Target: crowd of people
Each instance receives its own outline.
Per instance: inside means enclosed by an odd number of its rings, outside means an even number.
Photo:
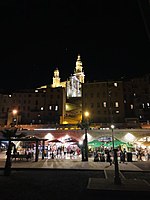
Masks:
[[[69,157],[71,158],[75,158],[75,156],[79,156],[81,152],[80,153],[80,148],[76,145],[70,145],[66,146],[62,145],[56,146],[58,145],[48,145],[47,148],[44,153],[44,156],[48,158],[49,159],[53,159],[57,158],[61,159],[64,158],[64,159]]]
[[[133,152],[128,152],[124,147],[123,149],[119,148],[118,150],[117,148],[117,156],[118,160],[120,163],[124,163],[128,161],[128,155],[130,155],[130,158],[134,156],[134,160],[137,161],[146,161],[150,160],[150,151],[146,148],[144,149],[140,148],[135,150],[137,151]],[[95,161],[105,162],[109,162],[111,166],[113,160],[114,160],[113,154],[113,150],[112,149],[104,148],[95,148],[94,151],[94,161],[97,162]],[[132,158],[129,159],[131,160],[129,161],[132,161]]]
[[[80,147],[76,144],[66,143],[65,145],[60,143],[61,144],[55,143],[49,143],[45,148],[44,153],[44,157],[50,159],[66,159],[70,158],[71,159],[79,157],[82,153]],[[134,157],[134,161],[146,161],[150,160],[150,149],[146,148],[145,149],[141,148],[136,148],[136,150],[129,152],[124,148],[118,148],[117,151],[117,156],[118,160],[120,163],[124,163],[128,161],[128,154],[130,153],[131,156]],[[99,148],[89,149],[89,156],[94,158],[94,162],[99,162],[97,161],[104,162],[109,162],[110,164],[111,165],[114,159],[114,153],[112,148],[102,147],[97,147]],[[30,147],[26,148],[21,148],[21,150],[15,147],[17,146],[13,145],[12,152],[12,154],[25,154],[32,158],[35,156],[35,152],[36,150],[35,146]],[[42,146],[40,147],[39,145],[38,152],[39,156],[42,155]],[[132,157],[131,160],[129,161],[132,161]]]

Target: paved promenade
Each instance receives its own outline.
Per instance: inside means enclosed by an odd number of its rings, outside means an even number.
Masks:
[[[82,162],[80,157],[72,159],[46,159],[42,160],[40,157],[38,162],[35,162],[34,159],[29,161],[23,160],[12,160],[12,171],[11,176],[7,177],[3,175],[5,163],[5,158],[1,154],[0,161],[0,182],[1,194],[2,200],[9,200],[11,199],[16,200],[37,199],[35,200],[48,199],[78,199],[90,199],[97,198],[101,196],[106,200],[111,198],[120,199],[133,199],[139,197],[148,199],[150,196],[150,173],[145,174],[146,179],[144,181],[143,175],[143,171],[147,172],[146,171],[150,169],[150,161],[118,163],[119,167],[121,181],[121,185],[114,184],[114,177],[115,173],[114,168],[114,164],[110,166],[110,164],[106,162],[94,162],[93,158],[89,158],[89,162]],[[137,179],[136,177],[142,177]]]
[[[25,160],[27,159],[22,160],[18,160],[17,158],[16,162],[13,158],[12,164],[12,168],[37,168],[62,169],[78,169],[97,170],[112,170],[114,169],[114,165],[111,165],[107,162],[95,162],[94,163],[93,158],[89,158],[88,162],[83,162],[81,161],[81,157],[76,157],[78,158],[66,159],[49,159],[45,158],[43,161],[40,157],[37,163],[36,161],[35,163],[34,159],[27,161]],[[126,170],[141,171],[141,169],[133,164],[132,162],[127,162],[123,163],[119,163],[119,170]],[[0,166],[1,168],[5,166],[5,157],[6,156],[2,155],[0,157]]]

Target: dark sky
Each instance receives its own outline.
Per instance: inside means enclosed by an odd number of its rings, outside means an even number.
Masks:
[[[87,81],[99,80],[122,77],[135,76],[147,73],[150,73],[150,20],[148,15],[150,12],[150,5],[148,0],[143,1],[133,0],[99,0],[85,1],[77,0],[73,1],[69,0],[56,1],[46,0],[30,0],[26,1],[14,0],[0,0],[0,14],[1,22],[0,27],[1,31],[0,42],[0,70],[1,75],[0,80],[0,89],[7,89],[11,90],[36,87],[42,85],[52,83],[53,71],[57,66],[60,71],[60,77],[62,81],[66,80],[74,71],[76,61],[78,53],[80,53],[83,64],[84,73]]]

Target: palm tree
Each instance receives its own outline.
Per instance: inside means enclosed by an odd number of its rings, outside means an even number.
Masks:
[[[0,132],[2,132],[4,137],[8,140],[8,146],[6,154],[7,155],[5,164],[4,173],[5,176],[9,176],[11,173],[11,155],[12,147],[15,145],[12,143],[12,139],[15,138],[19,138],[24,136],[24,134],[22,133],[18,135],[16,135],[17,131],[17,128],[15,127],[11,127],[13,128],[0,130]]]

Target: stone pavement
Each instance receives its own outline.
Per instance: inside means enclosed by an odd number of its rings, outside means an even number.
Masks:
[[[114,180],[109,178],[110,179],[96,178],[90,178],[87,187],[87,189],[91,190],[95,190],[114,191],[131,191],[140,192],[138,191],[145,192],[150,192],[150,184],[144,180],[139,180],[129,179],[127,180],[123,179],[121,180],[121,184],[114,184]]]
[[[43,161],[40,157],[37,163],[36,161],[35,163],[34,159],[28,161],[28,162],[25,160],[13,160],[12,163],[12,168],[47,168],[52,169],[56,168],[63,169],[82,169],[101,170],[114,170],[114,165],[111,165],[107,162],[95,162],[94,163],[93,158],[89,158],[88,162],[82,162],[80,157],[79,157],[75,159],[49,159],[45,158]],[[141,169],[136,166],[131,162],[128,162],[124,163],[119,163],[119,168],[120,172],[122,170],[138,171],[141,171]],[[3,158],[4,159],[0,159],[0,167],[4,167],[5,165],[5,159]]]
[[[135,171],[139,172],[143,170],[134,164],[134,162],[118,163],[119,169],[119,175],[121,182],[121,184],[114,184],[115,167],[113,163],[110,167],[110,164],[106,162],[95,162],[94,163],[93,158],[89,158],[88,162],[84,161],[84,162],[81,161],[81,157],[77,157],[79,158],[69,159],[48,159],[46,157],[43,161],[40,157],[37,163],[33,160],[29,161],[23,160],[13,160],[12,163],[12,169],[60,169],[87,170],[103,170],[105,175],[105,178],[89,178],[89,180],[87,186],[87,190],[91,191],[103,190],[114,191],[141,191],[150,192],[150,185],[147,181],[143,180],[129,179],[125,179],[125,178],[121,172],[124,171]],[[0,168],[4,168],[5,164],[5,160],[4,158],[0,158]]]

